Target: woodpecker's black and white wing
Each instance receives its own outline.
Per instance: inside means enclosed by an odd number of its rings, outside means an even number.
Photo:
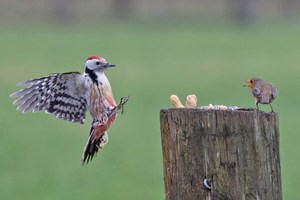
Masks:
[[[49,76],[30,80],[17,84],[17,86],[27,86],[27,88],[21,90],[10,95],[13,98],[17,98],[12,104],[20,104],[17,110],[24,112],[44,112],[49,113],[61,119],[69,121],[74,122],[84,123],[86,109],[86,105],[85,92],[86,92],[84,79],[83,75],[78,72],[71,72],[67,73],[61,73],[53,74]]]

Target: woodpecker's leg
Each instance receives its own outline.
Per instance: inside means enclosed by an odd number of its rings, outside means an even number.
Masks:
[[[273,108],[271,104],[272,103],[269,104],[271,108],[271,112],[274,112]]]
[[[258,102],[256,102],[256,105],[258,111],[259,109]]]

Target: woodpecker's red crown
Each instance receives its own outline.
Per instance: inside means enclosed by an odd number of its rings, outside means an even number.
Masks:
[[[87,58],[87,60],[100,59],[102,58],[98,56],[91,56]]]

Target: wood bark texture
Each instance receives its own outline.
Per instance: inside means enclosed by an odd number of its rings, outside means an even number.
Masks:
[[[238,110],[234,111],[220,110],[207,110],[180,108],[181,109],[172,108],[161,110],[160,115],[161,130],[166,198],[168,200],[248,200],[256,199],[265,200],[278,200],[282,199],[280,166],[279,147],[279,138],[278,117],[278,113],[267,113],[255,110]],[[205,178],[208,180],[212,188],[211,190],[205,188],[203,183]]]

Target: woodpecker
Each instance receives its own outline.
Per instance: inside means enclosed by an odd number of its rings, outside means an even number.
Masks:
[[[99,150],[103,148],[108,141],[107,130],[113,122],[114,122],[119,111],[123,109],[124,104],[128,101],[128,97],[122,97],[119,104],[117,106],[114,99],[111,86],[109,81],[104,73],[105,70],[116,66],[108,62],[103,58],[98,56],[89,56],[85,63],[85,70],[82,74],[78,72],[56,73],[51,75],[22,82],[17,84],[17,86],[25,86],[26,88],[11,94],[10,97],[17,99],[12,104],[20,104],[16,109],[24,113],[29,112],[45,112],[53,115],[58,118],[72,122],[83,124],[86,116],[86,111],[88,109],[93,119],[88,140],[85,146],[82,157],[82,164],[87,163],[92,160]]]
[[[246,87],[247,86],[251,88],[252,89],[252,93],[255,99],[255,103],[257,107],[258,111],[259,110],[258,103],[265,104],[269,104],[271,108],[272,112],[274,112],[273,108],[271,104],[273,101],[277,96],[277,89],[274,84],[266,82],[261,79],[257,78],[252,78],[246,81],[247,83],[247,84],[242,86]]]

